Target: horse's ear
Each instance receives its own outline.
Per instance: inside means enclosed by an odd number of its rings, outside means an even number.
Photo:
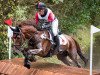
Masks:
[[[16,31],[16,28],[15,27],[11,27],[10,28],[12,31]]]
[[[10,29],[14,32],[19,32],[19,30],[18,26],[14,27],[10,27]]]
[[[20,32],[20,30],[19,26],[16,26],[16,32]]]

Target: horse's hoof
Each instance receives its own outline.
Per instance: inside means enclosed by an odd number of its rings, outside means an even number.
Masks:
[[[25,64],[24,67],[27,67],[25,68],[30,69],[30,65],[29,64]]]

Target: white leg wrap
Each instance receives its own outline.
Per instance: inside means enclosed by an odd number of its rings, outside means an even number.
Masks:
[[[41,43],[38,43],[37,45],[38,49],[31,49],[28,51],[32,54],[37,54],[43,50],[42,47]]]

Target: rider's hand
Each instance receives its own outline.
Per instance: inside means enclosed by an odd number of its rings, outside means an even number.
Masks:
[[[43,22],[42,29],[43,29],[51,27],[51,22],[45,22],[44,24]]]
[[[42,25],[42,29],[46,28],[45,27],[45,25]]]

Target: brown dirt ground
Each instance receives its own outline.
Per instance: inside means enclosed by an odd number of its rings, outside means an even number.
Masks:
[[[42,72],[40,72],[40,74],[37,74],[37,75],[43,75],[44,73],[45,75],[89,75],[89,70],[88,69],[78,68],[77,67],[65,66],[66,65],[54,64],[54,63],[41,62],[42,61],[32,62],[30,71],[34,70],[34,69],[42,71]],[[7,62],[7,63],[9,62],[14,64],[21,65],[22,66],[23,65],[23,59],[20,58],[12,59],[11,60],[3,60],[4,62]],[[97,73],[97,72],[93,72],[93,75],[100,75],[100,73]],[[45,74],[45,72],[43,72],[43,71],[46,71],[46,74]],[[39,71],[38,72],[39,73]],[[43,73],[42,72],[43,72]],[[53,73],[53,74],[52,73]],[[55,73],[55,74],[54,74]],[[32,75],[33,75],[33,74]]]

